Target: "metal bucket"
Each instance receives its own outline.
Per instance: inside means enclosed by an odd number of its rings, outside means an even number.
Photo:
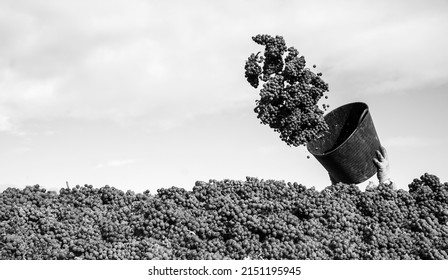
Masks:
[[[329,131],[319,138],[307,144],[307,149],[324,167],[329,173],[334,180],[348,184],[357,184],[365,181],[374,175],[377,171],[376,167],[373,162],[376,151],[379,150],[381,145],[374,126],[368,107],[365,103],[357,102],[344,105],[335,109],[324,116],[325,120],[329,127]]]

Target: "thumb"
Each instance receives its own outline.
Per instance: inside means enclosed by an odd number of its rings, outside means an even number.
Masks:
[[[375,165],[377,168],[381,168],[381,164],[379,160],[375,158],[374,157],[373,161]]]

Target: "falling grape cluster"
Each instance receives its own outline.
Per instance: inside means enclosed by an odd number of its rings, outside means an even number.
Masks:
[[[88,185],[61,189],[59,193],[46,190],[38,185],[21,189],[9,188],[0,193],[0,259],[127,259],[131,260],[146,259],[376,259],[448,259],[448,183],[441,183],[436,176],[426,173],[409,184],[409,191],[381,185],[361,191],[356,185],[335,184],[320,191],[295,183],[246,177],[246,181],[229,180],[202,182],[198,181],[191,191],[175,187],[160,189],[154,195],[147,191],[142,193],[126,192],[107,186],[98,189]]]
[[[306,65],[305,56],[299,56],[299,52],[293,47],[287,47],[283,37],[279,36],[273,37],[269,35],[257,35],[252,38],[254,42],[265,47],[264,55],[251,53],[245,65],[245,76],[247,80],[253,87],[257,88],[261,82],[263,86],[260,92],[260,99],[256,101],[255,113],[262,124],[268,125],[275,131],[280,133],[280,138],[289,145],[296,146],[303,145],[328,131],[328,127],[323,118],[324,111],[318,106],[318,102],[328,90],[328,84],[321,79],[322,73],[314,74]],[[322,108],[327,109],[328,105],[324,104]]]

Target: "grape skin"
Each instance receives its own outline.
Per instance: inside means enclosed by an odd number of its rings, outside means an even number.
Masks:
[[[281,140],[291,146],[298,146],[303,145],[317,138],[329,129],[323,117],[324,111],[329,106],[324,106],[322,111],[317,104],[328,90],[328,84],[321,79],[322,73],[314,73],[306,67],[306,62],[304,56],[299,56],[299,52],[293,47],[287,47],[282,36],[259,35],[252,37],[254,42],[265,47],[264,55],[251,54],[245,64],[245,76],[248,82],[257,89],[261,82],[260,99],[256,100],[256,106],[254,110],[261,123],[267,125],[280,134]]]
[[[88,185],[61,189],[59,193],[47,191],[38,185],[22,189],[8,188],[0,194],[0,259],[242,259],[246,258],[257,259],[448,259],[448,183],[441,183],[437,176],[426,173],[409,184],[409,191],[399,190],[383,185],[362,192],[355,185],[335,184],[320,191],[295,183],[246,177],[246,181],[229,180],[202,182],[198,181],[191,191],[174,187],[158,190],[157,194],[126,192],[107,186],[98,189]]]

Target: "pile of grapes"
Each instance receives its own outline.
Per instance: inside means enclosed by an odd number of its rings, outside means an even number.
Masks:
[[[448,259],[448,183],[441,183],[438,177],[426,173],[409,184],[409,191],[382,185],[362,191],[355,185],[335,184],[320,191],[298,184],[247,177],[246,181],[225,180],[221,181],[197,182],[191,191],[174,187],[158,190],[155,195],[147,191],[142,193],[126,192],[107,186],[98,189],[88,185],[61,189],[59,193],[47,191],[38,185],[21,189],[9,188],[0,193],[0,259],[275,259]]]
[[[322,135],[329,129],[323,117],[324,111],[318,107],[318,102],[328,90],[328,84],[321,79],[322,73],[313,73],[306,65],[305,56],[299,56],[299,52],[293,47],[288,48],[282,36],[258,35],[251,38],[258,44],[264,46],[265,50],[263,55],[252,53],[247,60],[245,66],[245,76],[250,85],[256,88],[262,83],[263,87],[260,91],[260,99],[256,101],[255,113],[262,124],[268,125],[280,134],[281,140],[292,146],[304,145]],[[323,104],[323,110],[327,109],[328,105]]]

